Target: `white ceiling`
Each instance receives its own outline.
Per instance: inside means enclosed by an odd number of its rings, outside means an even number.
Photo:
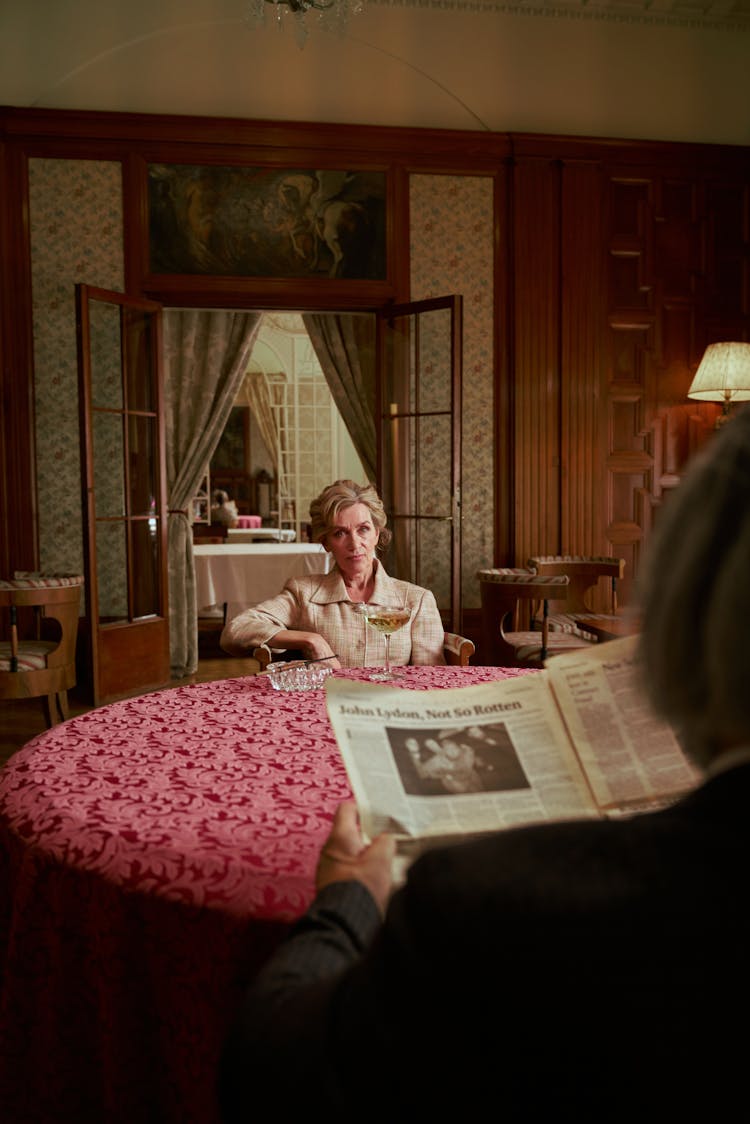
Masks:
[[[361,13],[351,18],[344,37],[312,28],[302,51],[290,30],[248,21],[249,0],[0,0],[0,106],[300,121],[739,144],[750,144],[750,0],[363,0]]]

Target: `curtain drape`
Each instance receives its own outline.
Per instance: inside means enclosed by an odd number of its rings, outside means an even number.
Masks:
[[[346,426],[369,481],[374,482],[376,478],[375,379],[375,330],[373,317],[347,314],[304,314],[303,320],[335,402]]]
[[[247,371],[243,387],[245,397],[259,428],[262,439],[275,466],[279,464],[280,451],[278,425],[274,416],[266,373],[259,371]]]
[[[245,373],[261,318],[259,313],[193,309],[165,311],[163,318],[165,404],[165,434],[169,515],[168,530],[169,605],[170,611],[170,661],[173,678],[193,674],[198,664],[197,610],[192,536],[188,505],[197,488],[220,438]]]

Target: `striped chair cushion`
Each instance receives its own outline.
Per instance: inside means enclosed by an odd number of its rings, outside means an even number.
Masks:
[[[564,634],[591,641],[597,640],[592,633],[586,631],[583,621],[586,616],[594,618],[598,614],[580,614],[574,615],[562,613],[550,613],[548,617],[548,630],[557,634]],[[542,626],[542,618],[538,616],[535,620],[535,627],[541,630]]]
[[[50,653],[57,649],[58,643],[30,641],[23,641],[18,644],[18,662],[17,671],[33,671],[44,670],[47,666],[47,659]],[[0,642],[0,671],[10,672],[11,645],[7,642]]]
[[[519,660],[527,660],[540,659],[541,653],[540,632],[533,632],[506,633],[506,638],[512,645]],[[581,650],[580,640],[573,636],[558,633],[549,637],[546,654],[548,658],[572,649]]]
[[[485,582],[502,584],[525,583],[533,582],[534,586],[540,586],[540,598],[543,598],[543,590],[545,586],[557,587],[567,585],[570,579],[565,575],[539,576],[534,572],[527,569],[513,568],[494,568],[478,570],[477,576],[480,581]]]
[[[54,588],[68,586],[82,585],[84,581],[83,576],[70,574],[43,574],[38,572],[22,571],[15,571],[13,580],[0,581],[0,588],[7,589],[42,588]]]
[[[619,560],[611,556],[569,555],[560,555],[544,556],[538,555],[528,560],[527,564],[530,568],[534,568],[537,563],[553,563],[564,562],[593,563],[591,564],[603,563],[610,564],[615,563]]]

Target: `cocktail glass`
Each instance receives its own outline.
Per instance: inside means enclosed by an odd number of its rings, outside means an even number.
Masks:
[[[392,634],[407,624],[411,617],[411,609],[401,606],[381,606],[365,604],[359,607],[368,625],[383,634],[385,643],[385,665],[383,670],[371,673],[368,678],[374,681],[387,681],[402,677],[404,673],[392,670],[390,664],[390,638]]]

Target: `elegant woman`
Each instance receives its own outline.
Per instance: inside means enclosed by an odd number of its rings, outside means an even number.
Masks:
[[[310,505],[312,541],[319,542],[333,555],[335,565],[331,572],[290,579],[279,595],[243,612],[225,625],[220,645],[232,655],[244,655],[263,642],[273,649],[301,649],[308,658],[336,657],[329,660],[330,667],[382,666],[385,655],[385,637],[369,626],[357,606],[363,604],[406,607],[412,612],[407,624],[391,635],[390,654],[391,664],[444,664],[442,622],[432,593],[418,586],[389,577],[375,552],[386,548],[391,539],[383,506],[373,485],[359,485],[349,480],[339,480],[327,487]]]

